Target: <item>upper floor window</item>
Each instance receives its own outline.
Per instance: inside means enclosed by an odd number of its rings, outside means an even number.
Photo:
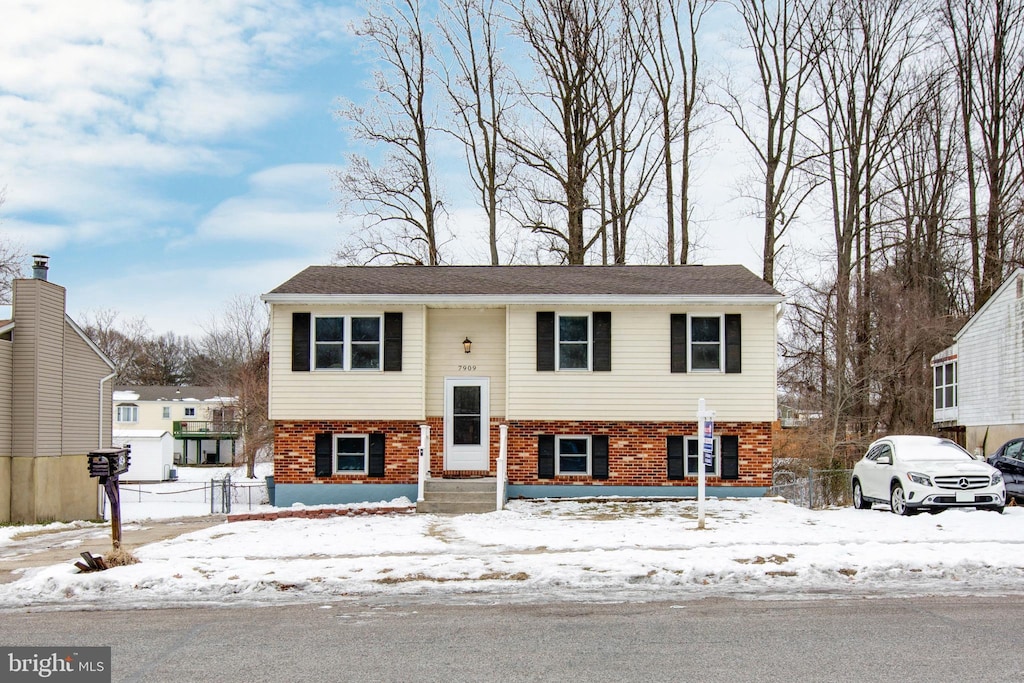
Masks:
[[[588,370],[590,366],[591,319],[589,315],[563,315],[559,314],[557,327],[558,365],[558,370]]]
[[[382,349],[381,316],[324,316],[314,318],[314,344],[313,357],[315,369],[357,370],[379,370],[381,366]]]
[[[184,413],[185,417],[195,417],[196,413],[196,407],[184,407]]]
[[[940,410],[957,407],[957,400],[956,361],[934,366],[934,410]]]
[[[138,405],[127,404],[125,405],[118,405],[116,409],[116,421],[120,423],[138,423]]]
[[[162,408],[162,418],[165,419],[169,419],[171,416],[171,408],[166,406]]]
[[[724,337],[722,316],[689,316],[690,325],[689,338],[690,367],[692,371],[705,370],[722,371],[722,360],[724,355],[721,350]]]

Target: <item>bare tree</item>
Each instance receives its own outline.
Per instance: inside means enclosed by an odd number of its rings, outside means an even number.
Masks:
[[[818,183],[803,171],[813,156],[804,141],[806,118],[813,110],[810,81],[828,33],[815,30],[831,12],[828,4],[809,0],[736,0],[735,6],[744,24],[750,43],[748,47],[756,65],[758,81],[752,90],[745,84],[732,84],[723,107],[753,152],[758,164],[758,184],[764,184],[758,212],[763,218],[763,279],[771,285],[775,282],[776,259],[781,248],[780,240],[796,218],[802,205]]]
[[[378,149],[382,163],[375,166],[366,156],[350,153],[346,167],[335,174],[344,207],[343,212],[363,217],[363,232],[343,242],[336,256],[340,260],[438,265],[442,262],[441,248],[444,243],[439,222],[441,203],[435,184],[430,141],[434,126],[430,89],[434,76],[429,65],[432,48],[420,0],[387,0],[369,7],[366,18],[354,28],[382,67],[374,72],[375,97],[368,108],[344,100],[336,115],[351,126],[352,138]]]
[[[509,89],[510,75],[500,58],[501,38],[507,26],[497,8],[497,0],[448,0],[442,4],[445,14],[440,23],[441,31],[450,50],[451,65],[447,67],[446,84],[458,118],[458,126],[450,132],[464,144],[470,176],[479,196],[479,201],[488,219],[488,244],[491,265],[499,265],[498,227],[504,193],[508,191],[515,163],[502,142],[501,131],[512,107],[512,101]]]
[[[198,378],[198,382],[215,387],[225,395],[238,397],[233,411],[242,435],[241,455],[247,469],[247,477],[253,478],[255,463],[259,454],[267,451],[271,443],[273,433],[268,419],[269,343],[269,325],[265,307],[257,297],[237,297],[230,301],[223,313],[205,328],[205,334],[197,345],[204,362],[205,373]]]
[[[7,237],[0,237],[0,305],[12,303],[12,280],[20,276],[25,256],[23,248]],[[5,188],[0,188],[0,207],[5,202]]]
[[[170,331],[156,337],[147,339],[143,342],[142,351],[139,359],[138,384],[154,386],[165,385],[190,385],[193,379],[190,375],[190,359],[194,352],[193,342],[186,336],[179,336]]]
[[[817,93],[821,105],[816,116],[821,133],[822,172],[828,188],[836,252],[834,323],[835,364],[826,408],[836,416],[836,427],[844,434],[849,427],[859,432],[873,428],[865,421],[868,386],[865,365],[870,352],[870,307],[864,303],[871,298],[873,239],[880,200],[878,182],[887,159],[903,126],[900,103],[908,96],[904,77],[911,59],[921,48],[920,6],[910,0],[841,0],[822,26],[815,27],[827,35],[827,43],[815,65]]]
[[[622,0],[616,24],[605,27],[612,35],[612,48],[607,59],[597,66],[596,83],[600,107],[596,124],[604,130],[597,140],[600,211],[600,229],[602,233],[602,263],[609,264],[608,239],[610,233],[612,263],[623,264],[627,262],[629,229],[636,213],[646,198],[660,169],[663,147],[657,134],[659,117],[657,110],[649,105],[651,85],[646,77],[644,65],[645,54],[640,37],[644,29],[643,20],[629,2]]]
[[[588,251],[601,236],[600,230],[591,228],[588,235],[586,216],[595,204],[587,194],[597,163],[597,142],[606,125],[596,86],[599,68],[609,55],[609,35],[605,27],[613,18],[614,0],[537,0],[529,5],[524,0],[514,7],[513,29],[524,42],[537,73],[536,85],[521,83],[518,88],[525,107],[535,118],[538,127],[530,132],[524,128],[506,132],[506,139],[517,160],[531,172],[520,191],[526,194],[518,198],[521,224],[548,241],[548,248],[568,264],[583,264]]]
[[[1019,0],[943,0],[942,15],[949,40],[947,52],[954,65],[958,86],[966,162],[975,311],[980,308],[1002,282],[1009,231],[1020,215],[1019,196],[1024,185],[1024,30],[1024,3]],[[982,190],[988,195],[983,210],[979,194]]]
[[[151,335],[151,331],[143,316],[120,321],[118,312],[109,309],[103,309],[83,316],[80,322],[83,330],[113,363],[117,374],[115,382],[119,384],[134,385],[144,384],[142,378],[145,371],[145,362],[146,346]]]

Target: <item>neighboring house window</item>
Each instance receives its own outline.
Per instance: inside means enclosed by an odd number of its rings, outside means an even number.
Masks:
[[[699,462],[698,458],[701,457],[700,444],[700,437],[686,437],[686,457],[685,462],[686,470],[685,474],[689,477],[696,477],[699,473]],[[706,476],[719,476],[720,470],[720,437],[713,437],[713,463],[710,467],[705,464],[705,472]]]
[[[590,471],[590,438],[585,436],[556,436],[556,475],[588,475]]]
[[[331,317],[315,317],[314,322],[313,360],[315,369],[356,370],[377,370],[381,368],[382,347],[381,316],[335,316]]]
[[[690,316],[689,344],[690,369],[696,371],[705,370],[722,371],[723,318],[719,316]]]
[[[116,411],[116,420],[120,423],[138,423],[138,407],[135,405],[118,405]]]
[[[162,418],[164,419],[168,419],[172,416],[171,415],[170,407],[163,407],[162,410]]]
[[[588,370],[590,366],[590,350],[591,328],[589,315],[558,315],[557,338],[558,350],[558,370]]]
[[[185,417],[195,417],[196,413],[196,409],[193,407],[188,407],[184,408],[184,413]]]
[[[956,360],[945,364],[934,366],[934,406],[935,410],[957,407],[957,388],[956,371],[957,365]]]
[[[335,472],[344,474],[353,473],[365,473],[367,469],[367,459],[369,452],[369,442],[368,435],[335,435],[334,450]]]

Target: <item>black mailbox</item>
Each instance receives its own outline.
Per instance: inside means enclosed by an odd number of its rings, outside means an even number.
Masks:
[[[89,473],[91,477],[109,477],[125,473],[128,469],[130,464],[130,447],[116,448],[99,449],[88,453],[89,463]]]

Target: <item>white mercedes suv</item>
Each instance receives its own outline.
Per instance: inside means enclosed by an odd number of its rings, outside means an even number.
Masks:
[[[1001,472],[983,461],[978,461],[953,441],[932,436],[889,436],[873,442],[864,457],[855,464],[852,477],[853,505],[859,509],[868,509],[875,503],[888,503],[892,512],[899,515],[910,515],[922,510],[936,511],[951,507],[971,507],[1002,512],[1005,504],[1005,490]]]

